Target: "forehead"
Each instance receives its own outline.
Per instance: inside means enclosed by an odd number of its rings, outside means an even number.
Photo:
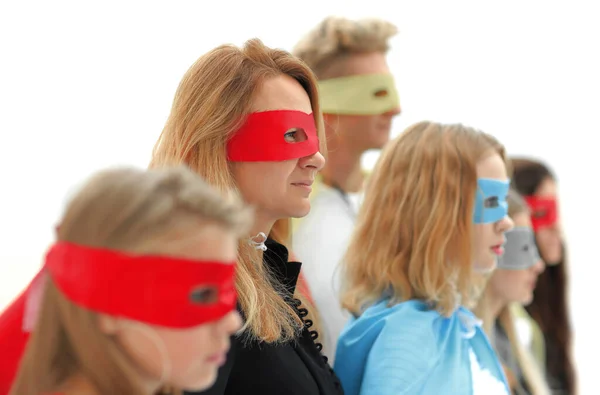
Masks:
[[[515,227],[526,227],[531,228],[531,223],[530,216],[528,212],[521,212],[519,213],[512,216],[512,217]]]
[[[228,262],[236,260],[237,254],[237,237],[231,230],[221,225],[204,221],[200,221],[195,218],[188,218],[161,235],[153,239],[151,250],[144,252],[159,255],[172,256],[194,260],[215,261],[221,261]]]
[[[258,89],[253,99],[252,112],[258,112],[274,110],[295,110],[310,113],[312,112],[311,102],[307,93],[300,83],[291,77],[286,75],[281,75],[269,78],[264,80]]]
[[[536,193],[537,196],[548,197],[553,197],[557,195],[557,187],[555,182],[552,178],[548,177],[542,181],[537,190]]]
[[[494,152],[487,155],[482,158],[477,164],[477,174],[478,178],[484,178],[500,180],[507,180],[508,177],[505,164],[502,158],[499,154]]]
[[[344,76],[368,74],[380,74],[391,73],[384,53],[380,52],[367,52],[369,53],[353,54],[340,58],[331,65],[331,73],[335,72],[336,76]]]

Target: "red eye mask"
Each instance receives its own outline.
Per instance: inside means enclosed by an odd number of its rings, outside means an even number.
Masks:
[[[227,146],[228,160],[233,162],[282,161],[301,158],[315,154],[319,151],[319,144],[313,114],[307,114],[301,111],[281,110],[258,112],[250,114],[245,123],[228,142]]]
[[[527,196],[525,199],[531,211],[531,219],[534,231],[554,225],[558,219],[558,215],[557,202],[555,198],[542,198],[534,196]]]
[[[195,326],[220,319],[235,308],[237,294],[234,282],[235,262],[210,262],[158,256],[135,256],[110,250],[86,247],[60,241],[47,252],[45,268],[57,286],[67,299],[81,307],[98,312],[151,324],[174,328],[183,328]]]

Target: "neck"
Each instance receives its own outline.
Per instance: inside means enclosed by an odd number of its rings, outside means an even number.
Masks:
[[[503,308],[507,305],[506,301],[501,298],[494,296],[492,293],[488,298],[486,305],[487,314],[492,322],[495,322],[498,318]]]
[[[92,383],[89,379],[79,372],[69,376],[60,387],[58,393],[63,393],[66,395],[101,395],[97,388]],[[143,382],[142,385],[147,390],[146,393],[150,395],[155,393],[159,390],[159,386],[155,379],[151,382]]]
[[[264,213],[259,210],[256,210],[255,215],[254,224],[250,232],[249,237],[252,238],[262,232],[267,236],[268,236],[271,231],[276,220],[272,219],[272,217]]]
[[[328,153],[327,164],[321,172],[323,178],[323,182],[328,185],[339,188],[343,191],[350,193],[359,192],[363,189],[364,176],[361,167],[361,161],[362,153],[353,152],[343,145],[334,144],[330,144]]]

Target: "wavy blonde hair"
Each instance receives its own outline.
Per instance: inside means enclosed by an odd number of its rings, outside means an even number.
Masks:
[[[496,318],[491,313],[490,304],[492,301],[491,288],[485,287],[474,311],[477,316],[483,320],[483,328],[489,338],[493,340],[495,336],[494,328],[497,320],[505,332],[509,341],[514,356],[532,395],[551,395],[550,389],[539,366],[531,353],[521,342],[517,335],[517,330],[515,324],[517,317],[512,307],[513,303],[503,306]],[[513,217],[519,214],[529,214],[529,209],[527,204],[520,194],[511,189],[507,197],[508,207],[508,216]],[[488,277],[493,278],[493,273]],[[517,387],[520,383],[514,383]]]
[[[428,301],[443,315],[450,315],[460,303],[466,304],[474,298],[474,283],[472,247],[473,215],[477,184],[476,164],[487,155],[495,152],[505,159],[504,148],[495,138],[478,130],[458,124],[447,125],[430,122],[420,122],[408,128],[398,137],[387,144],[369,180],[355,230],[342,266],[343,280],[342,305],[355,315],[360,315],[364,308],[380,299],[385,294],[390,292],[391,304],[412,299]]]
[[[158,167],[178,163],[184,163],[201,175],[212,185],[219,189],[234,189],[236,185],[227,158],[226,145],[228,140],[241,126],[251,111],[254,96],[264,80],[281,75],[290,76],[301,84],[309,96],[322,152],[326,152],[322,114],[319,105],[316,78],[306,65],[286,51],[267,47],[257,38],[246,42],[242,48],[231,45],[219,46],[199,58],[185,74],[177,90],[168,120],[154,148],[150,167]],[[257,251],[243,240],[239,246],[237,284],[239,299],[245,320],[243,329],[247,339],[258,339],[266,342],[287,341],[295,338],[302,325],[302,321],[285,299],[283,291],[278,288],[267,268],[263,266],[261,252]],[[285,244],[289,239],[289,218],[275,224],[271,235]]]
[[[183,167],[169,169],[146,171],[131,169],[116,169],[100,172],[89,180],[68,205],[58,231],[58,240],[93,247],[105,248],[139,254],[152,253],[170,232],[210,224],[223,226],[240,236],[247,231],[251,223],[250,212],[238,202],[229,200],[211,188],[192,172]],[[77,306],[66,298],[49,276],[46,281],[40,313],[23,357],[18,374],[10,394],[15,395],[37,395],[54,392],[73,375],[81,373],[100,394],[123,394],[140,395],[148,393],[142,384],[133,379],[138,376],[137,369],[115,339],[100,330],[97,313]],[[195,220],[191,226],[190,218]]]
[[[356,54],[375,52],[387,53],[389,49],[389,40],[398,33],[397,27],[391,23],[381,19],[371,18],[352,20],[340,17],[327,17],[297,43],[292,52],[296,56],[303,60],[313,71],[319,79],[333,78],[345,75],[343,68],[338,62],[349,56]]]

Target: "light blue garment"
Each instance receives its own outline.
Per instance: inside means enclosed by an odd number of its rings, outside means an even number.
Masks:
[[[482,368],[489,370],[492,375],[505,384],[508,392],[508,385],[499,361],[488,340],[473,314],[462,306],[449,318],[444,317],[421,301],[408,301],[389,307],[386,299],[368,308],[358,319],[352,319],[341,334],[338,343],[334,369],[341,381],[346,395],[445,395],[472,395],[473,391],[469,353],[472,348]]]

